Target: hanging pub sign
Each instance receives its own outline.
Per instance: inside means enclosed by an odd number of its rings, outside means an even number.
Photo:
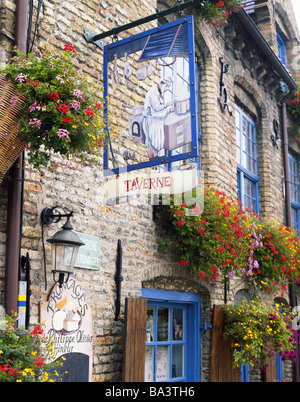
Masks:
[[[40,307],[40,320],[45,326],[44,334],[48,342],[52,344],[55,356],[55,360],[63,362],[63,366],[57,365],[56,370],[60,378],[64,382],[92,382],[92,376],[93,353],[92,342],[92,312],[90,306],[86,303],[84,294],[80,284],[72,277],[60,287],[57,283],[53,289],[47,302],[41,302]]]
[[[108,99],[107,112],[109,139],[105,145],[104,156],[104,170],[107,175],[120,173],[174,162],[194,158],[198,155],[198,146],[196,105],[196,87],[193,16],[189,16],[176,21],[104,46],[104,98]],[[109,122],[111,117],[117,127],[118,136],[113,138],[114,127]]]

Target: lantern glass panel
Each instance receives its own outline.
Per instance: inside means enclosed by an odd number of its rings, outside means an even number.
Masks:
[[[65,271],[72,272],[74,271],[74,267],[78,252],[79,247],[78,246],[70,245],[62,243],[55,243],[57,244],[52,244],[52,252],[53,270],[60,271]]]

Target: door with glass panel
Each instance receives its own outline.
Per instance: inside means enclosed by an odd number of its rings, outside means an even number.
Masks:
[[[200,381],[200,329],[199,325],[200,319],[200,303],[188,300],[184,301],[179,298],[176,302],[176,296],[185,294],[173,292],[153,291],[159,293],[159,297],[166,294],[168,301],[158,300],[152,300],[148,298],[147,303],[146,338],[145,367],[145,382],[171,381],[175,382],[192,381]],[[196,298],[199,295],[192,295]]]
[[[150,304],[147,308],[146,337],[145,375],[145,381],[186,381],[186,369],[185,364],[187,348],[186,317],[186,309],[183,305],[171,306],[161,304],[154,306]]]

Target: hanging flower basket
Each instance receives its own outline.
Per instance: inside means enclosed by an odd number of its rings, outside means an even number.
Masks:
[[[293,328],[293,323],[294,315],[282,305],[277,304],[274,306],[263,302],[257,298],[248,302],[245,300],[241,302],[223,306],[225,314],[225,326],[224,337],[231,342],[233,349],[234,367],[248,364],[257,369],[265,370],[268,365],[268,358],[276,356],[277,352],[284,360],[296,361],[298,340],[299,335],[297,330]]]
[[[0,118],[1,122],[0,134],[1,140],[1,166],[2,164],[2,148],[5,152],[4,159],[9,158],[12,164],[25,147],[26,149],[29,163],[35,168],[46,166],[53,170],[57,168],[58,161],[52,159],[53,153],[59,154],[63,158],[77,157],[86,163],[98,162],[107,134],[107,124],[112,124],[111,118],[107,122],[107,115],[108,99],[103,99],[96,83],[91,82],[81,69],[77,60],[74,46],[66,44],[60,52],[45,52],[41,50],[39,56],[33,53],[25,54],[17,49],[14,49],[15,56],[11,58],[10,63],[0,72],[1,76]],[[110,131],[113,135],[114,131],[113,126]],[[65,167],[70,165],[67,161]]]
[[[18,125],[20,118],[24,115],[24,111],[22,110],[22,106],[27,98],[17,93],[17,89],[13,82],[6,80],[4,74],[0,74],[0,86],[1,90],[0,97],[0,183],[3,179],[3,177],[25,148],[25,144],[18,130]]]

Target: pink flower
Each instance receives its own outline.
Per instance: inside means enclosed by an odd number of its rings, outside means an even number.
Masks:
[[[57,133],[58,137],[65,137],[69,138],[69,134],[68,130],[64,129],[59,129]]]
[[[78,99],[83,99],[83,92],[79,90],[75,89],[74,88],[73,93]]]
[[[16,80],[20,81],[18,82],[20,83],[25,82],[27,78],[27,75],[23,75],[21,72],[20,75],[19,73],[15,79]]]
[[[30,119],[28,124],[31,125],[35,125],[39,128],[40,128],[42,124],[41,120],[40,120],[36,118],[32,119]]]
[[[16,96],[12,96],[11,100],[10,101],[12,107],[14,107],[16,105],[18,97]]]
[[[75,101],[70,102],[71,107],[75,109],[76,112],[80,107],[80,102],[73,100]]]
[[[32,112],[36,109],[37,101],[33,101],[35,102],[33,104],[29,106],[29,111]]]

